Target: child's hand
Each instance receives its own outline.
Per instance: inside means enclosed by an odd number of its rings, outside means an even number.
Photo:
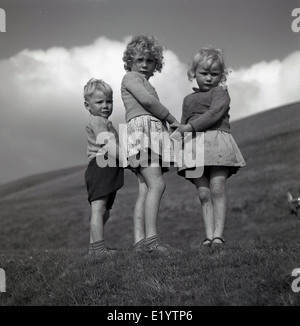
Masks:
[[[182,139],[183,135],[182,130],[184,125],[180,125],[179,127],[178,125],[178,129],[177,127],[170,136],[171,139],[178,141]]]
[[[176,141],[180,141],[182,140],[182,136],[181,133],[176,130],[170,135],[170,137],[171,139]]]
[[[105,159],[108,159],[108,154],[109,150],[106,146],[106,145],[104,146],[98,150],[97,155],[100,156],[98,155],[103,155]]]
[[[181,124],[170,136],[170,138],[176,140],[180,140],[184,137],[184,133],[187,132],[192,132],[192,128],[190,124]]]
[[[105,155],[108,151],[109,153],[109,147],[108,149],[107,145],[106,145],[102,147],[98,150],[98,154],[101,155]]]
[[[169,124],[170,131],[173,132],[174,132],[174,130],[178,128],[181,124],[176,120],[171,124]]]

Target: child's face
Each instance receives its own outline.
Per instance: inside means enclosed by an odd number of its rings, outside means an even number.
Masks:
[[[152,76],[156,67],[156,58],[150,53],[139,53],[134,56],[133,61],[131,68],[131,71],[139,72],[145,76],[147,80]]]
[[[222,66],[221,66],[219,62],[214,62],[210,65],[204,62],[200,62],[197,67],[195,77],[200,90],[203,91],[208,91],[214,87],[218,86],[222,78],[223,72]]]
[[[89,100],[85,102],[85,106],[87,110],[89,110],[90,114],[94,115],[95,116],[99,116],[104,118],[108,118],[112,113],[113,107],[113,101],[111,97],[107,97],[103,92],[97,89],[96,89],[92,96],[90,96]]]

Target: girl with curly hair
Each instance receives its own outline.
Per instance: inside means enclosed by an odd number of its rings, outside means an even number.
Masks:
[[[163,173],[168,170],[165,166],[170,166],[171,158],[171,144],[166,122],[172,130],[177,128],[180,124],[164,105],[162,105],[154,88],[149,81],[156,71],[161,72],[163,65],[163,47],[151,36],[137,35],[128,43],[123,57],[124,67],[127,72],[123,78],[121,88],[121,93],[126,112],[126,149],[129,166],[135,173],[138,179],[139,189],[138,197],[135,205],[133,218],[134,226],[134,240],[133,249],[138,251],[159,252],[168,252],[170,247],[161,243],[158,236],[157,227],[159,207],[165,188]]]

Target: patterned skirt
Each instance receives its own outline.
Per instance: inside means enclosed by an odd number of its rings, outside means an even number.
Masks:
[[[133,118],[129,121],[123,135],[123,147],[129,163],[129,167],[135,172],[140,167],[146,167],[150,166],[155,167],[162,167],[163,172],[168,171],[170,166],[173,161],[173,146],[166,124],[154,116],[148,115],[144,115]]]

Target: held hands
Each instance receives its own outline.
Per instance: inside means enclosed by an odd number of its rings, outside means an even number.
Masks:
[[[169,123],[169,128],[170,132],[174,132],[174,130],[178,128],[181,124],[176,120],[175,121],[170,124]]]
[[[189,124],[180,124],[180,125],[170,136],[170,138],[175,140],[178,141],[180,140],[181,141],[184,136],[184,133],[187,132],[192,132],[193,130],[192,126]]]

